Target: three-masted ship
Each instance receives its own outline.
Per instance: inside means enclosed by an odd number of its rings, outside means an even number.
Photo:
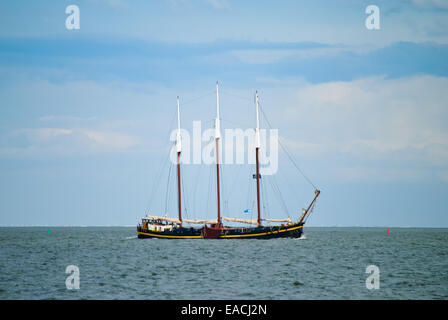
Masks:
[[[198,220],[186,219],[182,217],[181,171],[181,158],[182,150],[180,116],[180,108],[179,97],[177,97],[177,128],[176,141],[177,163],[177,183],[178,217],[174,218],[166,216],[156,216],[148,215],[141,220],[137,227],[138,238],[183,239],[262,239],[285,238],[301,238],[306,217],[313,211],[320,192],[317,188],[314,191],[314,197],[306,209],[302,209],[302,216],[295,222],[291,218],[281,219],[262,219],[261,215],[260,198],[260,185],[259,150],[261,146],[260,137],[259,105],[258,92],[255,95],[256,119],[255,142],[255,161],[256,161],[254,178],[256,178],[257,212],[257,219],[242,219],[225,217],[221,216],[220,181],[219,144],[221,138],[220,125],[219,89],[217,82],[216,87],[217,116],[215,120],[215,145],[217,192],[217,219],[207,220]],[[250,227],[233,227],[223,222],[236,223],[251,225]],[[278,223],[278,225],[263,226],[263,222],[274,223]],[[203,225],[200,227],[195,227],[185,226],[190,224]]]

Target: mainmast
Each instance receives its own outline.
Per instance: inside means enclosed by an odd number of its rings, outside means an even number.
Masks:
[[[259,110],[258,97],[258,93],[256,90],[255,102],[256,100],[256,126],[255,139],[256,161],[256,170],[257,192],[257,204],[258,218],[257,220],[259,228],[261,225],[260,202],[260,187],[259,160],[259,154],[260,142],[259,121]]]
[[[216,159],[217,181],[217,222],[218,226],[221,226],[220,199],[220,183],[219,176],[220,178],[219,169],[219,140],[221,136],[220,131],[220,122],[219,95],[218,82],[216,82],[216,93],[217,113],[217,117],[215,121],[215,130],[216,152]]]
[[[181,182],[180,161],[180,157],[182,149],[181,142],[180,121],[180,110],[179,95],[177,98],[177,103],[178,123],[178,127],[176,139],[177,162],[177,167],[178,187],[178,212],[180,224],[181,228],[182,226],[181,205]]]

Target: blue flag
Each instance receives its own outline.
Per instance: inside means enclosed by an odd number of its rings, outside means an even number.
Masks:
[[[246,209],[245,211],[244,209],[244,213],[250,213],[250,209]]]

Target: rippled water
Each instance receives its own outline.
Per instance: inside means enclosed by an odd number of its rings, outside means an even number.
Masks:
[[[388,235],[385,228],[304,228],[306,239],[246,240],[229,239],[225,240],[180,240],[136,239],[134,227],[60,227],[54,228],[35,227],[29,228],[0,228],[0,299],[448,299],[448,229],[391,229]],[[67,290],[65,269],[68,265],[77,265],[80,271],[80,290]],[[376,290],[366,290],[366,267],[373,264],[380,268],[380,288]]]

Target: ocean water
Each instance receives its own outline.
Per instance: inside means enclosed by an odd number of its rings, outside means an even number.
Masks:
[[[229,239],[225,240],[179,240],[137,239],[134,227],[28,227],[24,228],[0,228],[0,299],[253,299],[448,299],[448,229],[391,228],[388,235],[385,228],[318,228],[304,227],[304,239],[246,240]],[[80,290],[67,290],[65,269],[69,265],[75,265],[80,269]],[[366,268],[369,264],[379,267],[379,289],[366,289]]]

